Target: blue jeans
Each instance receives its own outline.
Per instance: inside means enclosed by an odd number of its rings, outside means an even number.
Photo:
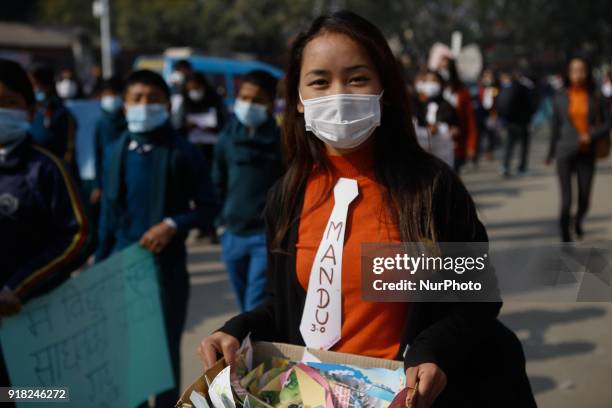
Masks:
[[[242,311],[248,311],[253,309],[260,305],[264,299],[266,280],[267,256],[266,240],[264,234],[242,235],[236,235],[226,230],[220,238],[220,242],[222,247],[222,258],[228,271],[230,279],[238,300],[239,305]]]

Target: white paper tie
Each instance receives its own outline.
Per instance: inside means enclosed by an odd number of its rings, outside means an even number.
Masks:
[[[349,205],[358,195],[358,188],[357,181],[353,179],[340,178],[334,188],[334,205],[314,260],[309,279],[308,289],[300,327],[300,331],[307,347],[315,349],[328,350],[341,339],[342,309],[341,305],[342,275],[342,256],[347,215]]]

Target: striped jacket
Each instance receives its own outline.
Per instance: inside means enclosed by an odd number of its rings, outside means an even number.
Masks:
[[[91,250],[90,228],[76,187],[61,161],[51,153],[31,143],[29,138],[17,145],[0,152],[0,284],[12,290],[23,300],[44,292],[58,285],[86,260]]]

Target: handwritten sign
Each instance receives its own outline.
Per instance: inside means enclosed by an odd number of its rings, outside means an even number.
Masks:
[[[300,326],[300,331],[307,347],[318,349],[328,350],[341,339],[341,306],[342,258],[345,228],[349,205],[358,195],[358,185],[355,179],[339,178],[334,188],[334,205],[313,263],[311,271],[304,309]]]
[[[52,292],[29,302],[17,316],[1,320],[0,339],[12,386],[61,386],[70,388],[70,403],[45,403],[44,407],[135,407],[149,396],[173,387],[173,382],[160,300],[155,261],[151,254],[136,244],[69,280]],[[23,407],[33,407],[32,403],[26,403]]]

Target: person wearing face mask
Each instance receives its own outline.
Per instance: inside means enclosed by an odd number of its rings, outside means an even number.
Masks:
[[[26,72],[17,63],[0,58],[0,318],[18,313],[26,301],[57,286],[86,261],[91,249],[90,231],[87,218],[73,181],[60,160],[51,153],[33,143],[30,131],[30,121],[35,110],[34,92]],[[3,359],[0,359],[0,385],[10,386]]]
[[[259,308],[235,316],[216,332],[203,339],[198,348],[204,369],[213,366],[220,351],[230,364],[241,342],[250,332],[251,340],[279,341],[308,347],[404,361],[410,393],[409,407],[536,407],[525,370],[525,361],[519,339],[496,319],[502,302],[459,303],[453,302],[366,302],[362,297],[362,243],[437,242],[486,242],[488,238],[469,193],[450,167],[418,146],[402,72],[382,32],[370,22],[347,10],[316,18],[308,30],[297,35],[292,44],[286,76],[286,107],[283,119],[282,145],[287,170],[269,193],[264,216],[269,247],[268,296]],[[477,391],[466,393],[471,384],[480,384]]]
[[[193,69],[191,64],[187,59],[177,60],[173,67],[173,70],[169,78],[170,90],[172,94],[181,94],[186,81],[187,77],[193,73]]]
[[[222,248],[222,257],[227,269],[241,310],[251,310],[260,305],[263,300],[266,281],[265,274],[267,263],[266,242],[262,214],[268,190],[281,175],[280,133],[273,116],[273,108],[277,84],[277,80],[267,72],[256,70],[248,73],[243,77],[234,108],[234,115],[219,136],[219,141],[215,148],[212,177],[222,202],[222,209],[215,223]]]
[[[537,109],[537,101],[534,83],[519,73],[503,72],[500,76],[500,92],[497,101],[497,111],[505,129],[506,143],[501,173],[506,179],[514,174],[512,167],[515,144],[520,144],[520,154],[516,174],[520,176],[526,176],[528,169],[529,148],[530,140],[530,126],[532,118]]]
[[[199,146],[208,162],[212,164],[214,146],[218,139],[218,134],[225,124],[225,109],[222,97],[216,92],[202,73],[197,72],[189,75],[186,80],[182,95],[183,102],[180,109],[179,132],[187,136],[188,140]]]
[[[65,100],[82,98],[83,94],[80,83],[77,78],[73,70],[68,68],[65,68],[61,70],[59,77],[56,82],[56,88],[57,94],[61,99]]]
[[[94,138],[94,152],[96,171],[95,186],[91,193],[89,198],[92,205],[99,205],[101,198],[104,173],[103,168],[103,164],[105,160],[105,153],[109,147],[114,143],[125,130],[127,126],[123,109],[123,82],[120,77],[114,76],[102,82],[100,86],[100,104],[102,111],[102,115],[98,120],[96,124]]]
[[[200,149],[206,158],[207,169],[210,173],[213,158],[214,147],[218,139],[218,134],[225,124],[225,107],[223,99],[210,84],[202,73],[195,72],[188,75],[182,88],[181,101],[180,105],[173,114],[173,121],[179,132]],[[212,223],[204,230],[200,230],[200,236],[209,236],[212,243],[218,243],[218,238],[215,227]]]
[[[186,79],[193,71],[191,63],[186,58],[175,62],[173,66],[172,71],[168,79],[168,83],[171,94],[171,98],[170,102],[171,106],[171,120],[174,127],[178,129],[182,126],[182,116],[181,114],[184,101],[183,93],[185,85]]]
[[[486,140],[486,154],[487,159],[492,160],[494,151],[497,145],[497,120],[496,99],[499,94],[499,89],[496,78],[495,73],[492,69],[488,68],[482,72],[478,85],[478,102],[476,112],[479,136],[479,146],[476,152],[478,160],[481,151],[485,148],[483,146]]]
[[[34,142],[50,151],[65,162],[72,176],[79,183],[79,179],[75,153],[76,143],[76,130],[77,122],[56,92],[53,69],[44,65],[37,65],[30,72],[30,77],[34,87],[37,104],[37,108],[32,122],[31,133]]]
[[[156,396],[156,406],[172,407],[178,398],[180,382],[180,341],[185,322],[189,292],[189,279],[186,266],[186,252],[185,241],[190,229],[203,227],[213,219],[217,210],[217,202],[204,159],[198,149],[176,133],[169,121],[169,110],[170,92],[163,78],[152,71],[142,70],[133,72],[127,79],[124,94],[124,107],[127,125],[127,129],[107,151],[104,170],[102,204],[98,247],[96,251],[96,261],[101,261],[114,252],[119,251],[136,242],[156,255],[162,306],[174,379],[175,388]]]
[[[416,130],[418,135],[422,135],[425,137],[419,138],[419,142],[424,149],[429,151],[452,167],[454,162],[453,151],[454,146],[453,139],[459,132],[459,124],[456,112],[452,106],[446,101],[442,95],[442,85],[443,81],[440,75],[433,71],[428,70],[422,73],[415,78],[415,90],[417,94],[417,102],[415,106]]]

